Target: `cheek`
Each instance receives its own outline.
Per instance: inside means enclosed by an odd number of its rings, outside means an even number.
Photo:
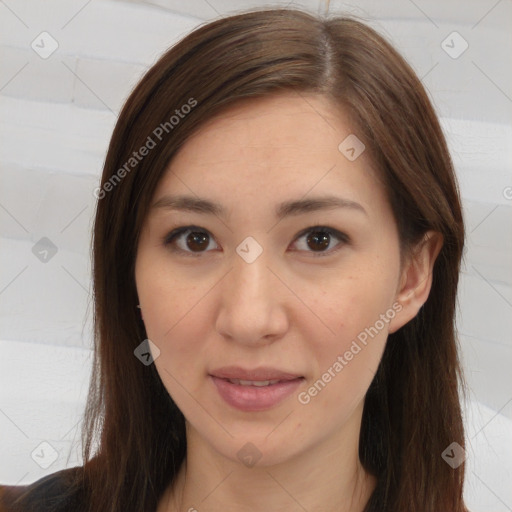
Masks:
[[[316,363],[312,377],[317,391],[312,389],[310,393],[322,395],[318,403],[329,403],[333,400],[358,400],[364,395],[378,367],[387,339],[389,325],[396,313],[392,307],[394,284],[394,276],[386,275],[376,267],[373,272],[368,270],[339,281],[330,290],[325,290],[313,303],[312,308],[329,328],[322,328],[322,335],[319,337],[318,322],[314,323],[318,329],[304,321],[302,326],[307,332],[312,358]],[[326,393],[322,390],[328,387],[331,391]]]
[[[190,395],[194,395],[198,392],[203,378],[206,374],[201,354],[205,352],[205,340],[207,336],[204,317],[200,304],[196,304],[193,309],[187,308],[172,309],[173,304],[168,303],[168,307],[152,312],[152,323],[148,329],[148,337],[152,340],[150,332],[157,333],[154,341],[160,350],[160,357],[155,360],[156,368],[167,390],[182,411],[189,411]]]
[[[140,302],[143,306],[143,319],[147,337],[160,349],[159,357],[154,361],[157,370],[169,392],[173,395],[180,390],[179,383],[190,382],[197,376],[198,358],[202,348],[201,344],[206,338],[204,331],[206,327],[206,295],[209,288],[207,284],[199,286],[178,277],[153,259],[151,262],[141,259],[137,274],[137,289]]]
[[[160,362],[177,372],[183,377],[190,373],[197,372],[197,363],[207,338],[207,315],[203,305],[192,301],[190,307],[175,306],[168,302],[166,307],[160,305],[151,312],[147,322],[145,318],[146,330],[148,336],[159,348],[161,352]],[[187,304],[187,300],[182,297],[182,301]]]
[[[169,266],[159,262],[158,258],[148,259],[140,261],[138,270],[136,275],[138,296],[143,307],[144,321],[148,337],[158,344],[167,345],[167,339],[186,324],[189,317],[194,314],[209,286],[204,284],[200,287],[190,281],[182,278],[174,271],[169,271]]]
[[[313,350],[312,359],[316,362],[315,369],[308,383],[308,387],[302,395],[298,397],[300,403],[306,404],[310,411],[316,410],[319,418],[334,426],[344,423],[354,410],[362,401],[371,383],[379,365],[385,346],[387,338],[387,324],[383,325],[379,324],[375,328],[376,318],[366,310],[364,315],[347,315],[347,319],[336,333],[328,338],[324,338],[323,343],[317,342]],[[379,308],[375,308],[376,317],[378,320],[380,312]],[[329,411],[330,420],[326,417],[325,411]]]
[[[366,329],[371,327],[392,307],[395,285],[395,276],[390,273],[386,274],[377,267],[371,270],[367,267],[358,269],[346,277],[331,280],[331,283],[310,300],[311,309],[325,326],[323,337],[317,337],[318,346],[330,347],[334,349],[348,349],[350,342]],[[386,331],[390,322],[385,322],[384,327],[380,321],[377,326],[379,331]]]

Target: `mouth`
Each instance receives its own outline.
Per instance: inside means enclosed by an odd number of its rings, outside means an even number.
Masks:
[[[265,387],[267,386],[276,384],[280,382],[285,382],[287,381],[282,381],[278,379],[274,380],[266,380],[258,381],[252,380],[230,379],[224,379],[233,384],[244,386],[248,386]]]
[[[266,367],[253,370],[246,370],[239,367],[225,367],[208,374],[211,380],[220,396],[228,405],[242,411],[251,412],[266,410],[276,406],[294,392],[304,380],[303,376]]]
[[[213,371],[209,374],[214,377],[236,381],[245,382],[288,381],[303,377],[301,375],[285,371],[270,367],[262,367],[254,369],[245,369],[241,367],[233,366],[226,366]]]

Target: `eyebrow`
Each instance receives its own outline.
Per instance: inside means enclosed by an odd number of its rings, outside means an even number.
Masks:
[[[366,211],[362,205],[356,202],[336,196],[329,195],[297,200],[286,201],[276,206],[275,211],[276,218],[280,220],[288,216],[300,215],[306,213],[316,211],[340,208],[347,208],[368,215]],[[164,209],[186,211],[204,214],[215,215],[225,219],[227,216],[227,210],[220,204],[204,198],[183,195],[173,196],[166,195],[161,198],[152,205],[152,209]]]
[[[320,197],[312,197],[308,199],[302,199],[291,201],[286,201],[278,205],[275,209],[275,215],[279,220],[292,215],[299,215],[310,212],[322,210],[331,210],[337,208],[346,208],[369,215],[360,203],[335,196],[322,196]],[[176,210],[192,212],[218,216],[225,219],[227,216],[227,210],[221,205],[212,201],[198,197],[179,195],[181,196],[164,196],[153,204],[152,208],[156,209],[160,208],[170,210]]]

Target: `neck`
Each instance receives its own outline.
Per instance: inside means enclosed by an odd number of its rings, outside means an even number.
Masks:
[[[164,497],[158,512],[184,511],[233,512],[266,512],[270,510],[278,512],[362,512],[376,485],[376,479],[365,471],[359,462],[358,445],[361,415],[355,414],[350,422],[343,429],[316,445],[274,465],[247,467],[237,460],[225,457],[215,450],[187,422],[187,457],[178,474],[176,480]]]

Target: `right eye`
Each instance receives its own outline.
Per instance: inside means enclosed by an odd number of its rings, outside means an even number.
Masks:
[[[212,249],[209,242],[213,242],[213,238],[208,231],[197,226],[184,226],[175,229],[164,237],[163,244],[171,250],[189,256],[198,256],[202,253],[207,252],[208,248]],[[188,234],[184,239],[183,236],[188,233]]]

